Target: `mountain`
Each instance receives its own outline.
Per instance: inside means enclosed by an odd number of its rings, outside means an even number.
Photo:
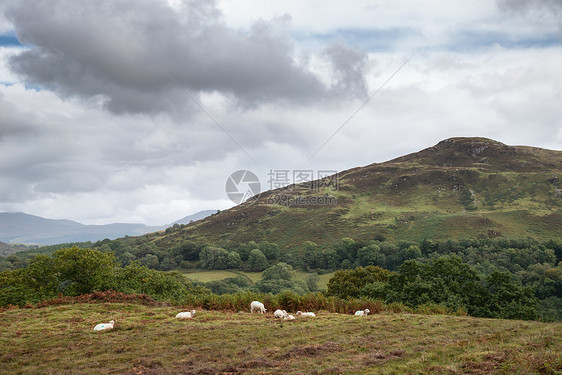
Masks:
[[[11,243],[19,243],[48,245],[62,243],[92,241],[101,240],[105,238],[113,239],[127,235],[140,235],[162,229],[162,227],[152,227],[141,224],[120,224],[122,223],[103,225],[85,225],[69,220],[53,220],[23,213],[14,213],[0,212],[0,241]]]
[[[205,211],[200,211],[194,214],[190,215],[187,216],[172,223],[171,225],[176,224],[188,224],[205,218],[209,216],[217,213],[217,210],[203,210]]]
[[[315,190],[304,184],[265,192],[237,206],[175,230],[149,236],[151,241],[163,246],[187,239],[215,243],[262,241],[276,242],[283,247],[297,246],[306,240],[321,244],[334,242],[343,237],[367,241],[378,237],[393,241],[405,240],[420,241],[426,238],[441,239],[508,237],[544,239],[559,238],[562,227],[562,193],[559,177],[562,172],[562,152],[525,146],[509,146],[487,138],[450,138],[432,147],[382,163],[377,163],[340,172],[337,176],[337,186],[323,186]]]

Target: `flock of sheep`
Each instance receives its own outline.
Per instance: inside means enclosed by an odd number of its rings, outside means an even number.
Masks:
[[[250,307],[250,313],[257,312],[263,315],[267,311],[263,303],[256,301],[252,301]],[[287,313],[287,311],[278,309],[274,313],[274,317],[277,318],[291,321],[297,319],[292,315]],[[108,323],[102,323],[95,326],[93,330],[98,331],[109,330],[114,328],[114,323],[116,323],[112,320]],[[181,319],[189,319],[194,318],[196,314],[196,310],[192,310],[187,312],[181,312],[176,315],[176,318]],[[316,317],[316,314],[312,312],[305,312],[297,311],[296,315],[303,317]],[[369,308],[364,310],[360,310],[355,312],[354,316],[367,316],[370,312]]]

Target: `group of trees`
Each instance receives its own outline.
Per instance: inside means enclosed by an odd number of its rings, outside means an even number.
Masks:
[[[276,294],[287,292],[301,295],[313,291],[316,280],[312,277],[306,282],[297,278],[294,268],[285,262],[279,262],[263,271],[261,280],[255,283],[242,276],[195,286],[178,272],[164,272],[152,270],[137,262],[122,266],[118,264],[113,253],[73,247],[56,250],[52,256],[38,255],[25,268],[0,272],[0,306],[11,304],[21,305],[54,297],[59,294],[75,296],[96,291],[113,290],[129,294],[147,294],[155,298],[180,303],[191,295],[210,293],[221,294],[245,291]],[[372,265],[337,271],[329,281],[326,295],[344,299],[361,298],[382,301],[386,303],[398,302],[410,307],[415,307],[426,304],[435,304],[454,310],[464,310],[474,316],[501,318],[536,319],[540,316],[537,299],[532,288],[524,286],[511,273],[494,271],[485,277],[457,256],[443,256],[426,263],[413,260],[405,261],[396,272]],[[541,289],[540,293],[551,293],[549,288],[557,288],[557,284],[549,285]],[[548,269],[547,274],[557,274]],[[253,249],[248,255],[249,260]]]
[[[443,256],[429,263],[423,263],[413,260],[406,261],[395,273],[376,266],[361,267],[351,270],[339,270],[329,282],[327,294],[345,298],[369,298],[378,299],[388,303],[399,302],[411,307],[427,304],[437,304],[453,310],[465,310],[471,316],[511,319],[539,319],[538,299],[534,296],[532,288],[522,286],[520,282],[509,273],[495,271],[484,277],[458,257]]]
[[[202,284],[205,287],[209,289],[216,294],[229,294],[238,292],[249,291],[259,293],[267,293],[278,294],[285,291],[300,295],[310,292],[316,291],[318,287],[318,275],[314,274],[310,274],[304,281],[297,278],[294,268],[288,264],[283,262],[279,262],[263,271],[261,280],[254,283],[246,276],[239,276],[225,279],[218,281],[213,281]]]
[[[477,239],[438,241],[425,240],[418,243],[403,241],[392,243],[379,236],[375,240],[367,242],[356,241],[350,238],[343,238],[329,245],[319,245],[309,241],[293,248],[280,250],[278,244],[267,242],[257,243],[253,241],[239,244],[204,244],[178,238],[164,243],[156,236],[146,236],[79,244],[83,248],[93,248],[104,254],[112,254],[114,261],[125,267],[144,267],[151,270],[167,271],[190,268],[201,268],[210,270],[231,269],[254,272],[260,272],[279,265],[278,269],[289,267],[307,271],[314,275],[340,270],[352,270],[375,265],[386,270],[400,273],[412,266],[414,260],[420,265],[439,264],[437,260],[444,256],[455,256],[477,273],[480,285],[488,279],[497,280],[499,274],[509,274],[513,280],[528,288],[540,302],[539,309],[542,315],[551,319],[562,320],[562,243],[553,240],[542,242],[530,239]],[[245,278],[234,278],[210,284],[206,287],[217,293],[228,293],[232,291],[249,290],[276,293],[281,290],[291,290],[297,293],[305,293],[316,289],[314,277],[304,283],[293,277],[266,278],[254,284]],[[6,270],[17,276],[24,267],[29,273],[35,268],[46,268],[50,254],[56,253],[57,262],[61,262],[58,245],[31,250],[0,259],[0,272]],[[404,292],[398,297],[397,286],[391,294],[387,288],[384,299],[400,301],[406,300]],[[369,297],[376,297],[381,285],[371,283]],[[434,290],[439,290],[440,286],[426,280],[423,284]],[[65,286],[68,280],[59,281],[58,290]],[[48,285],[52,285],[50,280],[43,280]],[[52,286],[43,288],[52,292]],[[65,271],[61,270],[60,275],[65,276]]]
[[[162,272],[150,269],[136,262],[122,268],[116,261],[113,253],[75,247],[58,249],[52,256],[38,255],[26,267],[14,270],[7,270],[0,273],[0,306],[12,305],[23,305],[27,303],[32,303],[55,297],[61,294],[67,296],[76,296],[96,291],[113,290],[129,294],[147,294],[155,298],[179,303],[191,294],[205,292],[201,288],[197,288],[179,272]]]

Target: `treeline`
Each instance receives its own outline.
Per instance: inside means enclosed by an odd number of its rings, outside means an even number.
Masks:
[[[444,256],[426,264],[413,260],[406,261],[397,272],[388,271],[377,266],[360,267],[352,270],[340,270],[329,280],[327,295],[343,298],[365,298],[382,300],[388,303],[401,303],[413,308],[423,305],[438,305],[451,310],[465,310],[470,316],[509,319],[518,319],[535,320],[541,316],[538,309],[538,300],[534,295],[532,288],[524,286],[508,272],[495,271],[484,277],[458,257]]]
[[[277,244],[268,242],[257,243],[252,241],[240,244],[204,244],[178,238],[171,242],[161,242],[156,234],[115,240],[105,240],[92,244],[83,244],[106,253],[112,253],[121,265],[127,266],[136,262],[152,270],[166,271],[199,268],[214,270],[226,269],[259,272],[281,263],[315,274],[321,274],[343,269],[355,269],[359,267],[376,266],[392,271],[399,271],[406,262],[414,260],[422,264],[429,264],[443,256],[457,256],[464,263],[471,266],[483,279],[493,274],[508,272],[514,280],[533,291],[534,296],[539,299],[539,310],[544,317],[553,320],[562,320],[562,274],[560,266],[562,259],[562,241],[538,241],[530,239],[477,239],[438,241],[407,242],[389,243],[380,236],[375,240],[368,242],[355,241],[350,238],[343,238],[330,245],[319,245],[308,241],[299,246],[288,249],[280,249]],[[304,282],[295,279],[279,281],[263,280],[256,284],[242,276],[210,283],[205,286],[217,294],[234,293],[247,290],[276,293],[280,290],[292,289],[297,294],[315,290],[315,281],[313,276]],[[35,254],[31,251],[0,259],[0,270],[16,270],[27,266]],[[52,255],[54,248],[38,248],[36,252]]]
[[[127,294],[145,294],[157,300],[210,308],[238,306],[250,296],[259,295],[271,305],[288,308],[295,304],[302,309],[326,309],[330,311],[349,312],[355,308],[370,307],[403,311],[448,312],[465,312],[474,316],[498,318],[537,319],[541,316],[537,306],[538,299],[534,296],[532,288],[524,286],[508,272],[494,272],[484,277],[458,257],[444,256],[427,263],[412,260],[406,261],[396,272],[373,266],[337,271],[328,284],[328,290],[324,293],[311,294],[308,283],[296,279],[293,267],[282,261],[264,271],[261,280],[252,285],[239,276],[230,282],[238,287],[230,291],[215,290],[211,284],[208,288],[190,281],[178,271],[165,272],[153,270],[136,262],[123,266],[118,263],[113,253],[73,247],[56,250],[52,256],[38,255],[24,268],[0,272],[0,306],[35,303],[61,296],[78,296],[94,292],[111,290]],[[230,284],[224,280],[214,284],[220,288]]]
[[[191,284],[180,272],[162,272],[150,269],[135,262],[123,267],[118,264],[113,253],[73,247],[56,250],[52,256],[44,255],[38,255],[30,261],[27,267],[15,270],[8,270],[0,273],[0,306],[15,305],[21,306],[30,303],[34,303],[59,296],[77,296],[98,291],[113,290],[128,294],[145,294],[159,300],[180,303],[192,294],[205,293],[209,291]]]

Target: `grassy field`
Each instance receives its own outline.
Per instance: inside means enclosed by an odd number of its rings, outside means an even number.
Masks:
[[[202,282],[207,282],[221,280],[228,278],[240,276],[241,275],[246,277],[254,282],[261,280],[262,272],[244,272],[236,270],[191,270],[184,273],[190,279]],[[334,273],[326,273],[328,274],[319,275],[318,288],[322,290],[327,288],[328,281],[332,277]],[[296,271],[296,277],[302,280],[306,280],[309,274],[309,273],[302,271]]]
[[[558,374],[562,369],[562,324],[484,319],[441,315],[379,314],[363,318],[319,311],[316,318],[285,322],[274,319],[272,314],[260,315],[241,312],[199,311],[194,320],[178,321],[173,317],[180,309],[173,307],[118,303],[89,303],[0,311],[1,338],[0,343],[0,374],[298,374]],[[116,320],[115,330],[97,333],[92,330],[95,323]]]

